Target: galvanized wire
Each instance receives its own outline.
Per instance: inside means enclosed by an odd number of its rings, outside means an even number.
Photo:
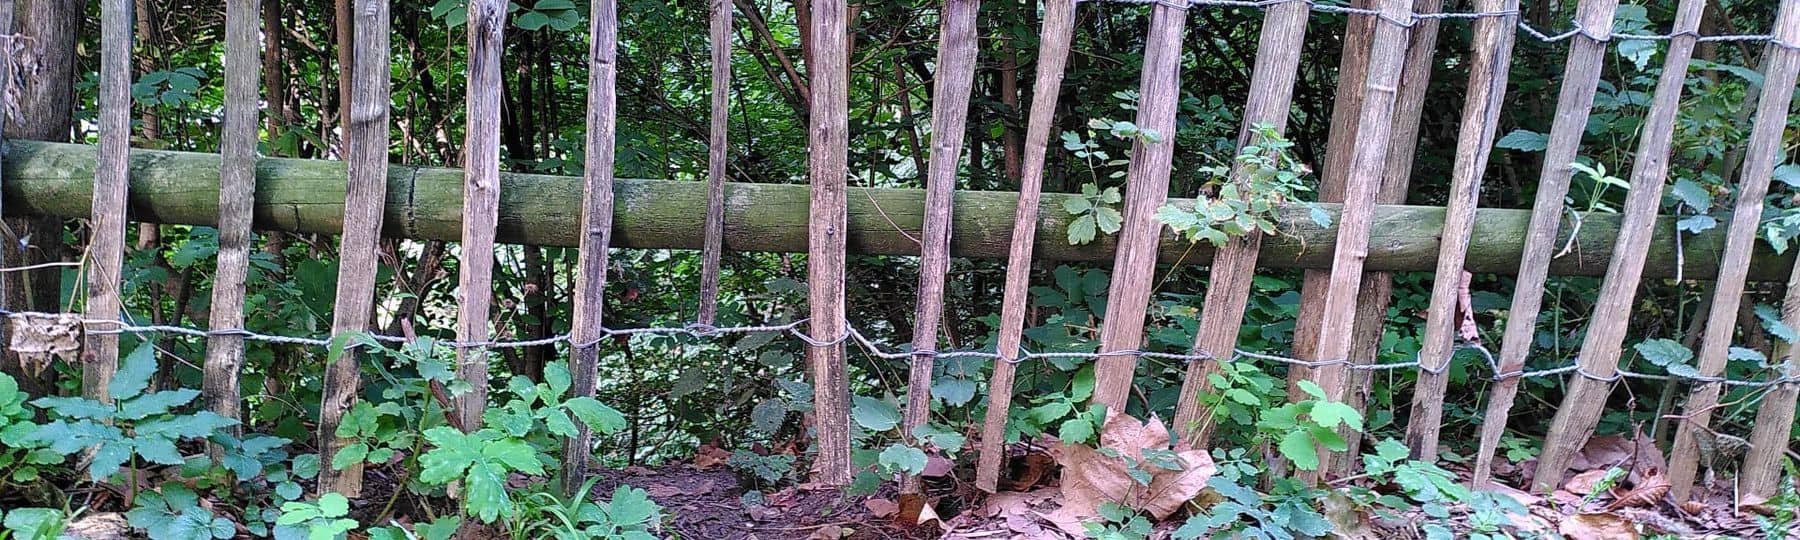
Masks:
[[[1221,361],[1214,355],[1198,351],[1179,353],[1133,349],[1098,352],[1022,350],[1012,357],[988,350],[906,350],[886,348],[846,323],[844,332],[832,339],[817,339],[800,328],[808,322],[807,318],[784,323],[720,327],[695,323],[678,326],[659,326],[617,329],[601,327],[601,338],[578,342],[569,333],[527,340],[493,340],[473,342],[446,340],[433,342],[447,348],[475,348],[498,349],[546,346],[566,343],[575,348],[592,347],[607,339],[640,335],[677,335],[708,339],[731,334],[784,333],[811,347],[828,347],[853,342],[871,356],[892,361],[908,361],[924,358],[950,359],[963,358],[1002,361],[1015,364],[1036,360],[1063,360],[1092,361],[1108,357],[1131,356],[1183,363]],[[1743,380],[1701,375],[1653,374],[1618,369],[1604,375],[1590,372],[1575,364],[1539,370],[1503,369],[1490,351],[1478,343],[1464,343],[1458,348],[1477,352],[1494,380],[1540,378],[1571,374],[1603,382],[1613,382],[1623,379],[1669,381],[1757,388],[1800,382],[1800,376],[1785,375],[1765,380]],[[17,312],[0,309],[0,315],[23,318],[62,318],[82,323],[86,332],[109,334],[170,334],[190,337],[235,336],[249,341],[322,347],[330,346],[332,339],[262,333],[244,329],[207,330],[173,325],[143,325],[122,321],[83,319],[76,313]],[[1402,362],[1362,363],[1346,359],[1309,360],[1235,348],[1227,361],[1259,361],[1312,369],[1336,367],[1357,371],[1390,371],[1407,370],[1440,375],[1449,371],[1451,363],[1446,361],[1434,368],[1416,359]],[[381,343],[404,343],[413,340],[400,336],[366,333],[361,335]]]

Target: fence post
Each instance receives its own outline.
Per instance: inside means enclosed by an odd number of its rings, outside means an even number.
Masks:
[[[1568,166],[1575,158],[1591,110],[1618,0],[1582,0],[1577,7],[1576,21],[1585,31],[1571,40],[1562,80],[1557,109],[1548,139],[1536,195],[1526,236],[1498,362],[1497,381],[1491,393],[1485,415],[1472,483],[1478,488],[1486,486],[1490,479],[1491,461],[1505,427],[1520,381],[1510,373],[1522,370],[1533,345],[1548,270],[1557,246],[1558,232],[1571,176]]]
[[[470,385],[470,389],[456,397],[456,415],[463,431],[472,432],[480,428],[488,394],[488,352],[486,346],[469,346],[490,340],[489,313],[491,307],[495,241],[500,193],[499,162],[501,67],[506,9],[505,0],[471,0],[467,6],[467,61],[466,116],[464,159],[465,174],[461,253],[459,264],[457,340],[464,344],[456,348],[458,377]]]
[[[729,89],[732,75],[731,30],[733,11],[731,0],[711,0],[710,40],[712,68],[711,79],[711,111],[709,131],[708,190],[700,292],[696,320],[699,325],[708,326],[715,324],[719,291],[720,263],[723,247],[724,221],[724,184],[728,162]]]
[[[989,389],[988,405],[981,434],[977,473],[977,487],[994,493],[1005,456],[1006,428],[1026,314],[1030,301],[1028,292],[1044,170],[1044,162],[1073,31],[1075,0],[1045,0],[1037,70],[1021,168],[1020,187],[1011,233],[997,348],[1000,357],[994,364]]]
[[[976,17],[980,0],[943,0],[941,11],[940,45],[934,78],[931,150],[927,162],[928,172],[915,317],[907,405],[903,424],[904,436],[910,444],[918,445],[912,434],[929,418],[935,352],[938,348],[938,329],[942,319],[946,276],[948,271],[953,201],[975,70],[979,41]],[[907,475],[902,484],[902,494],[918,494],[921,487],[917,476]],[[902,499],[902,512],[916,511],[911,499]]]
[[[332,331],[334,341],[368,330],[378,265],[377,244],[382,226],[387,184],[390,82],[389,27],[389,0],[357,0],[355,7],[355,50],[349,109],[351,123],[347,126],[345,142],[348,172],[343,233],[339,250],[340,262]],[[341,419],[357,399],[360,387],[360,354],[356,347],[346,347],[336,360],[327,366],[322,387],[322,402],[318,432],[321,454],[320,492],[335,492],[354,498],[361,493],[363,464],[354,464],[341,470],[331,466],[332,457],[350,441],[338,437],[336,432]]]
[[[1413,19],[1394,108],[1389,146],[1375,200],[1376,204],[1404,204],[1406,200],[1416,153],[1420,123],[1431,75],[1439,27],[1439,18]],[[1365,365],[1377,363],[1388,310],[1392,301],[1392,275],[1387,272],[1369,272],[1364,275],[1360,284],[1354,318],[1352,343],[1348,358],[1352,363]],[[1349,372],[1345,402],[1366,417],[1368,395],[1372,388],[1374,372],[1367,370]],[[1346,455],[1357,456],[1363,433],[1340,425],[1339,433],[1346,441]],[[1359,462],[1355,459],[1334,460],[1335,467],[1331,472],[1340,478],[1352,475]],[[1437,13],[1441,8],[1442,0],[1414,0],[1414,13]]]
[[[1800,44],[1800,0],[1783,0],[1773,32],[1776,41],[1790,46],[1769,46],[1764,58],[1765,78],[1758,101],[1756,118],[1748,143],[1740,179],[1739,193],[1733,213],[1698,360],[1698,370],[1701,376],[1718,376],[1725,367],[1748,271],[1750,257],[1758,240],[1763,204],[1775,166],[1784,153],[1782,140],[1800,66],[1800,52],[1788,47]],[[1688,416],[1678,426],[1669,462],[1670,493],[1677,502],[1688,500],[1699,465],[1699,450],[1694,440],[1694,429],[1706,430],[1722,389],[1719,384],[1697,384],[1684,406]],[[1747,458],[1744,473],[1746,492],[1772,496],[1772,466],[1753,472],[1766,478],[1752,478],[1752,465],[1765,466]],[[1785,407],[1790,417],[1778,426],[1791,427],[1792,403],[1766,402],[1764,409]],[[1777,425],[1763,420],[1761,410],[1756,426]],[[1767,460],[1768,456],[1756,456],[1757,460]]]
[[[1141,137],[1133,143],[1128,167],[1122,227],[1119,233],[1101,336],[1101,353],[1136,351],[1142,342],[1145,317],[1153,287],[1158,245],[1163,225],[1153,216],[1166,199],[1174,146],[1175,116],[1180,98],[1179,81],[1186,8],[1169,3],[1156,3],[1152,9],[1149,32],[1146,38],[1136,125],[1146,132],[1155,132],[1155,140]],[[1092,402],[1123,414],[1134,374],[1137,357],[1135,352],[1102,356],[1097,362]]]
[[[229,0],[226,5],[224,123],[222,127],[217,260],[212,293],[210,327],[214,332],[244,328],[244,307],[253,214],[259,119],[259,89],[261,62],[259,31],[261,0]],[[238,378],[244,359],[244,342],[241,336],[215,333],[208,336],[203,371],[203,392],[208,408],[224,417],[238,420],[241,398]],[[216,457],[222,449],[213,444],[208,450]],[[239,426],[229,428],[233,435],[242,432]]]
[[[571,338],[572,364],[571,397],[592,397],[596,393],[598,350],[601,340],[606,337],[603,325],[604,300],[614,207],[614,178],[618,25],[615,0],[593,0],[590,9],[590,39],[583,191]],[[577,434],[565,440],[562,470],[562,490],[567,495],[574,495],[584,482],[591,449],[591,428],[584,422],[577,422]]]
[[[1450,363],[1459,291],[1479,197],[1481,180],[1491,151],[1508,81],[1517,14],[1500,17],[1485,17],[1475,22],[1469,81],[1467,85],[1447,207],[1430,303],[1427,309],[1424,339],[1418,359],[1421,367],[1413,398],[1405,440],[1415,459],[1435,462],[1448,374],[1444,371]],[[1475,5],[1478,12],[1517,12],[1519,0],[1482,0]]]
[[[1218,372],[1218,363],[1232,360],[1251,289],[1261,242],[1261,232],[1251,230],[1217,250],[1209,272],[1210,278],[1192,352],[1211,356],[1211,360],[1188,363],[1174,419],[1174,428],[1181,444],[1196,448],[1207,447],[1214,428],[1213,412],[1201,403],[1199,395],[1213,391],[1209,375]],[[1242,124],[1238,136],[1238,148],[1258,142],[1256,128],[1260,125],[1272,126],[1277,133],[1284,133],[1292,102],[1292,94],[1310,10],[1303,2],[1285,2],[1269,6],[1265,13]],[[1241,185],[1247,181],[1249,171],[1241,166],[1233,166],[1230,181]]]
[[[1398,21],[1414,21],[1408,0],[1379,0],[1382,21],[1376,21],[1355,138],[1344,186],[1344,206],[1339,218],[1339,232],[1319,327],[1318,343],[1313,357],[1322,361],[1340,361],[1348,358],[1354,329],[1354,319],[1373,214],[1374,199],[1382,179],[1393,121],[1393,112],[1408,40],[1408,27]],[[1331,401],[1343,401],[1347,390],[1348,365],[1339,364],[1320,367],[1312,374]],[[1320,448],[1318,468],[1296,475],[1304,481],[1315,484],[1331,466],[1333,454]]]
[[[1765,396],[1757,414],[1750,440],[1750,446],[1740,473],[1740,502],[1759,497],[1766,502],[1777,494],[1796,410],[1796,400],[1800,395],[1800,383],[1788,381],[1774,387]],[[1786,292],[1782,304],[1782,320],[1790,327],[1800,328],[1800,264],[1796,264],[1787,282]],[[1800,364],[1794,357],[1793,345],[1777,339],[1775,357],[1781,360],[1780,376],[1792,379],[1800,376]],[[1791,38],[1783,38],[1784,42],[1792,43]]]
[[[116,372],[119,353],[119,336],[116,329],[121,316],[120,282],[125,248],[126,200],[128,189],[131,99],[130,95],[133,6],[130,0],[104,0],[101,5],[102,33],[99,102],[99,144],[92,203],[92,229],[89,247],[92,264],[87,270],[87,299],[84,316],[86,320],[103,320],[105,328],[89,328],[84,332],[83,361],[83,396],[105,402],[111,401],[107,388]]]
[[[1579,367],[1551,424],[1533,483],[1535,491],[1547,493],[1558,486],[1571,459],[1591,434],[1604,409],[1605,398],[1611,389],[1648,248],[1648,241],[1663,192],[1674,125],[1701,14],[1705,0],[1681,0],[1676,17],[1675,28],[1651,107],[1640,133],[1641,140],[1632,171],[1630,187],[1612,261],[1603,282],[1577,362]]]
[[[828,486],[848,485],[852,476],[849,447],[849,393],[843,339],[847,332],[844,292],[847,222],[848,83],[847,8],[845,0],[812,0],[809,66],[811,76],[810,123],[808,153],[811,193],[809,223],[808,279],[810,311],[809,333],[818,343],[810,344],[807,354],[814,381],[814,405],[818,450],[814,467],[815,481]]]

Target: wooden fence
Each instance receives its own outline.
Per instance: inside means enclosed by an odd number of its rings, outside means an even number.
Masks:
[[[1321,191],[1324,202],[1341,203],[1329,263],[1306,274],[1292,358],[1267,357],[1290,363],[1290,387],[1309,379],[1335,399],[1357,404],[1376,369],[1418,369],[1406,440],[1417,459],[1436,459],[1458,295],[1477,222],[1476,200],[1497,129],[1518,22],[1519,0],[1476,0],[1470,12],[1443,12],[1440,0],[1371,0],[1351,7],[1292,1],[1175,0],[1095,2],[1044,0],[1041,44],[1010,243],[997,351],[964,353],[995,360],[978,466],[979,486],[992,491],[1004,460],[1003,443],[1016,363],[1039,357],[1020,350],[1046,151],[1078,9],[1149,9],[1150,15],[1136,125],[1166,135],[1174,132],[1186,14],[1189,9],[1260,8],[1265,17],[1238,145],[1259,143],[1256,124],[1284,130],[1308,22],[1315,12],[1345,13],[1350,17]],[[1562,84],[1525,239],[1474,473],[1484,485],[1520,379],[1530,376],[1568,376],[1569,388],[1545,441],[1534,489],[1552,490],[1595,428],[1607,395],[1625,373],[1617,368],[1631,309],[1653,245],[1675,119],[1691,51],[1703,38],[1696,33],[1704,0],[1681,0],[1673,29],[1663,35],[1614,35],[1615,0],[1580,0],[1573,31],[1550,36],[1522,26],[1530,38],[1569,42]],[[1750,268],[1762,203],[1783,150],[1782,138],[1800,64],[1800,0],[1783,0],[1770,36],[1730,36],[1766,46],[1763,82],[1718,270],[1685,423],[1680,424],[1669,475],[1678,498],[1690,492],[1699,460],[1692,432],[1705,429],[1724,384],[1773,386],[1761,407],[1742,474],[1744,493],[1772,496],[1800,391],[1800,368],[1787,358],[1782,377],[1763,382],[1720,379]],[[1575,366],[1523,373],[1546,284],[1566,235],[1563,204],[1609,44],[1628,39],[1667,40],[1663,74],[1642,125],[1637,154],[1594,314]],[[804,333],[791,325],[756,330],[793,330],[805,340],[814,384],[815,480],[840,485],[852,478],[845,341],[861,338],[845,318],[845,259],[849,245],[847,0],[810,2],[809,160],[811,187],[807,243],[811,316]],[[1402,365],[1373,364],[1392,284],[1367,261],[1378,206],[1403,200],[1440,24],[1457,18],[1473,25],[1469,75],[1419,361]],[[243,306],[256,183],[257,83],[258,63],[258,0],[227,1],[226,102],[217,209],[221,242],[205,373],[208,406],[229,418],[238,415],[237,373],[243,359]],[[919,251],[921,259],[913,348],[897,355],[913,363],[904,433],[922,424],[929,406],[931,362],[954,353],[937,351],[945,275],[952,245],[958,163],[977,53],[978,0],[944,0]],[[357,0],[347,130],[347,178],[334,335],[367,330],[389,173],[388,1]],[[580,247],[572,336],[574,394],[595,391],[597,347],[611,332],[602,324],[607,258],[614,219],[615,67],[619,25],[614,0],[592,2],[585,176],[575,243]],[[1132,149],[1099,352],[1093,401],[1121,411],[1130,392],[1165,231],[1153,214],[1166,201],[1174,137],[1139,139]],[[98,160],[93,170],[91,252],[85,318],[117,322],[129,181],[131,8],[130,0],[103,0]],[[498,158],[500,66],[505,2],[471,0],[468,11],[468,116],[461,239],[467,252],[487,252],[496,241],[503,182]],[[1265,240],[1255,233],[1232,239],[1213,255],[1197,339],[1189,363],[1175,419],[1183,445],[1206,446],[1212,413],[1198,400],[1218,362],[1240,357],[1235,344]],[[712,0],[713,102],[706,204],[701,331],[711,326],[727,217],[724,180],[732,3]],[[477,389],[455,403],[459,428],[479,428],[487,377],[487,294],[462,294],[457,327],[458,374]],[[325,463],[343,445],[333,434],[359,392],[359,357],[352,349],[328,367],[318,434]],[[117,332],[88,332],[84,387],[97,400],[117,365]],[[567,441],[564,470],[569,490],[580,484],[590,448],[586,430]],[[474,256],[461,264],[461,291],[489,291],[492,261]],[[319,489],[355,495],[362,471],[352,468],[322,475]],[[1795,267],[1784,306],[1786,323],[1800,328],[1800,267]],[[1318,475],[1349,471],[1353,461],[1326,451]],[[1241,183],[1249,172],[1240,166],[1231,177]]]

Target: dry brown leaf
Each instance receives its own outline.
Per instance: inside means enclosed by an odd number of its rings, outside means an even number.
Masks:
[[[1102,502],[1119,502],[1128,507],[1141,510],[1160,520],[1173,513],[1201,492],[1216,469],[1209,455],[1204,450],[1186,450],[1173,454],[1181,467],[1175,471],[1142,463],[1145,450],[1168,450],[1171,440],[1168,429],[1157,419],[1141,422],[1127,415],[1110,411],[1100,434],[1102,445],[1116,455],[1082,445],[1064,445],[1060,454],[1063,473],[1062,491],[1065,509],[1078,516],[1094,516]],[[1133,478],[1126,457],[1139,464],[1138,469],[1151,475],[1151,481],[1146,485]]]
[[[1769,498],[1755,494],[1744,494],[1738,501],[1737,507],[1740,511],[1753,513],[1763,515],[1771,515],[1774,509],[1768,506]]]
[[[926,465],[920,476],[929,477],[941,477],[950,473],[954,467],[954,462],[944,457],[932,455],[928,457]]]
[[[1570,465],[1570,469],[1585,471],[1596,469],[1602,470],[1625,463],[1631,458],[1636,450],[1636,445],[1632,440],[1616,435],[1592,437],[1576,455]]]
[[[1593,513],[1591,514],[1576,514],[1563,519],[1557,530],[1572,540],[1635,540],[1640,537],[1631,522],[1613,513]]]
[[[1048,473],[1056,463],[1056,459],[1047,453],[1034,451],[1009,461],[1008,475],[999,482],[998,488],[1007,491],[1028,491],[1035,487],[1048,477]]]
[[[61,358],[66,364],[78,361],[82,325],[80,316],[76,314],[40,314],[16,313],[10,315],[12,335],[10,346],[18,355],[22,367],[34,376],[41,374],[49,365],[52,358]]]
[[[1378,540],[1382,538],[1375,530],[1357,504],[1346,497],[1342,490],[1332,490],[1323,501],[1323,514],[1332,526],[1331,538],[1338,540]]]
[[[1683,511],[1689,514],[1698,515],[1703,513],[1710,507],[1705,502],[1693,500],[1685,501],[1678,505]]]
[[[708,470],[723,464],[729,459],[730,453],[722,449],[710,444],[705,444],[697,449],[691,463],[694,468],[700,470]]]
[[[897,513],[899,509],[898,504],[891,500],[879,498],[871,498],[865,500],[863,504],[868,511],[875,517],[880,518],[885,518],[893,515]]]
[[[1630,492],[1619,495],[1617,499],[1606,507],[1605,511],[1610,512],[1621,508],[1639,506],[1652,506],[1670,491],[1671,485],[1667,478],[1658,470],[1651,470],[1643,481],[1636,484]]]
[[[928,500],[924,495],[916,494],[901,494],[896,504],[897,511],[894,517],[897,522],[907,525],[942,525],[941,520]]]
[[[1595,469],[1583,472],[1569,478],[1563,485],[1563,489],[1571,493],[1584,496],[1594,493],[1598,483],[1602,481],[1610,469]]]
[[[808,540],[836,540],[848,536],[855,531],[852,529],[845,528],[834,524],[825,526],[815,530],[812,534],[808,536]]]

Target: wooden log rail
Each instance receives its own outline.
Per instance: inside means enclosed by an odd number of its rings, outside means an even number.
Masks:
[[[4,158],[6,212],[72,218],[89,217],[97,155],[93,146],[8,140]],[[131,153],[130,219],[148,222],[213,226],[218,217],[219,154],[134,149]],[[345,164],[337,161],[265,158],[258,160],[255,223],[259,230],[325,234],[339,234],[343,217]],[[646,249],[700,249],[704,236],[705,182],[618,179],[614,247]],[[574,247],[580,230],[581,178],[502,173],[498,242]],[[734,251],[804,252],[807,247],[807,185],[727,183],[725,248]],[[463,171],[395,165],[390,168],[383,231],[388,237],[456,241],[461,235]],[[859,254],[915,255],[923,210],[923,190],[850,188],[848,251]],[[1444,215],[1442,207],[1377,205],[1366,266],[1369,271],[1430,271],[1435,267]],[[997,259],[1007,257],[1017,193],[958,191],[951,248],[954,256]],[[1466,268],[1475,274],[1515,274],[1530,213],[1524,209],[1477,209]],[[1305,207],[1285,209],[1280,220],[1285,234],[1263,240],[1258,265],[1270,268],[1330,268],[1336,229],[1314,225]],[[1621,218],[1613,214],[1583,215],[1574,247],[1549,265],[1552,275],[1598,276],[1604,274]],[[1724,227],[1682,238],[1688,279],[1713,279],[1724,247]],[[1035,244],[1036,258],[1054,261],[1106,261],[1112,258],[1114,239],[1106,237],[1086,246],[1068,246],[1060,234],[1040,234]],[[1645,278],[1672,278],[1676,259],[1672,217],[1659,217],[1644,274]],[[1760,244],[1750,265],[1749,280],[1785,281],[1793,263],[1793,254],[1778,256]],[[1211,260],[1213,251],[1164,234],[1159,259],[1201,265]],[[1039,231],[1063,231],[1071,217],[1060,208],[1069,195],[1046,193],[1040,204]],[[1565,224],[1555,245],[1562,246],[1571,227]],[[1321,205],[1336,220],[1336,205]],[[1170,199],[1177,204],[1192,204],[1189,199]]]

